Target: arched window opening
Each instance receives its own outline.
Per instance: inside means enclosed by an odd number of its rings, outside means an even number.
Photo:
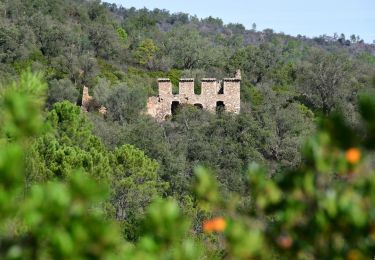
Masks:
[[[219,113],[225,111],[225,105],[223,101],[217,101],[216,104],[216,112]]]
[[[224,94],[224,82],[222,81],[220,81],[218,85],[219,85],[218,94]]]
[[[198,108],[196,109],[201,109],[202,110],[203,109],[203,105],[198,103],[194,104],[194,107]]]

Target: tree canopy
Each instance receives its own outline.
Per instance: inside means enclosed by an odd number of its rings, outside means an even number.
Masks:
[[[278,258],[285,259],[370,259],[375,250],[374,183],[375,104],[374,100],[375,46],[365,43],[357,36],[325,35],[311,39],[303,36],[292,37],[269,29],[258,31],[255,24],[250,31],[241,24],[226,24],[219,18],[210,17],[201,19],[184,13],[172,14],[166,10],[125,8],[95,0],[16,0],[0,2],[0,259],[94,258],[187,259],[205,258],[220,259]],[[170,118],[161,123],[145,114],[147,97],[157,95],[157,78],[170,78],[175,92],[181,77],[195,78],[195,89],[199,91],[201,78],[210,77],[221,79],[232,75],[237,69],[241,69],[241,113],[236,115],[225,112],[210,113],[193,106],[183,106]],[[87,113],[80,108],[83,87],[87,87],[93,100]],[[99,106],[107,107],[107,115],[98,113]]]

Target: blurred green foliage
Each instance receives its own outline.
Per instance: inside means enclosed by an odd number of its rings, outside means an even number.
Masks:
[[[43,115],[42,110],[45,97],[45,87],[40,76],[25,72],[18,81],[3,89],[1,96],[0,205],[0,247],[1,256],[7,259],[36,258],[88,258],[187,259],[204,257],[246,259],[254,257],[263,259],[276,258],[326,259],[339,258],[360,259],[372,257],[375,247],[375,216],[372,206],[375,202],[375,181],[370,153],[375,148],[374,127],[375,99],[363,95],[359,100],[359,110],[363,120],[358,132],[337,113],[321,120],[317,134],[307,140],[303,153],[303,161],[295,168],[283,171],[273,178],[269,177],[266,169],[255,163],[250,164],[246,173],[245,198],[235,192],[223,192],[212,171],[202,167],[196,168],[193,188],[195,200],[192,204],[187,201],[179,205],[173,198],[161,198],[169,183],[159,180],[157,175],[158,163],[133,146],[126,145],[116,149],[112,152],[105,149],[100,140],[92,135],[90,125],[80,109],[68,102],[56,103],[48,114]],[[60,159],[54,159],[54,152],[32,148],[41,145],[42,138],[53,138],[42,145],[51,145],[62,152]],[[83,152],[89,152],[93,158],[92,167]],[[41,163],[45,166],[30,167],[30,159],[34,164]],[[40,175],[31,179],[29,174]],[[213,232],[207,230],[208,222]],[[70,153],[73,148],[79,153]]]
[[[308,140],[304,148],[304,161],[295,169],[285,171],[270,180],[263,168],[256,164],[251,164],[247,173],[248,179],[250,204],[243,212],[240,199],[236,207],[232,207],[230,202],[221,199],[210,172],[199,169],[197,173],[198,184],[196,189],[199,200],[205,204],[199,204],[207,211],[207,204],[214,215],[218,212],[227,216],[228,227],[224,233],[227,252],[235,258],[261,257],[267,259],[271,258],[302,259],[362,259],[371,258],[375,249],[374,222],[375,177],[371,157],[372,151],[375,147],[373,140],[373,132],[374,117],[370,111],[375,109],[374,98],[362,97],[359,103],[363,120],[361,127],[361,137],[338,115],[334,115],[324,120],[317,134]]]
[[[184,13],[172,14],[165,10],[129,9],[98,1],[70,0],[32,0],[28,1],[2,1],[0,7],[0,258],[11,259],[59,258],[220,259],[278,258],[283,259],[366,259],[374,256],[374,205],[373,154],[375,139],[375,105],[373,100],[374,46],[363,43],[357,36],[350,39],[323,36],[312,39],[278,34],[269,29],[263,31],[247,30],[240,24],[225,24],[218,18],[199,19]],[[238,69],[242,71],[241,100],[241,115],[222,113],[217,115],[186,106],[170,119],[160,124],[143,113],[147,96],[157,96],[157,77],[170,77],[176,93],[180,77],[196,78],[195,90],[200,92],[199,79],[206,77],[226,78]],[[86,114],[73,103],[80,104],[82,86],[88,86],[95,100]],[[108,107],[108,115],[104,118],[96,112],[100,104]],[[22,73],[27,67],[35,73]],[[205,224],[214,228],[208,233]]]
[[[0,163],[0,192],[1,204],[0,226],[1,234],[0,239],[1,255],[7,259],[44,258],[111,257],[122,249],[119,243],[122,239],[119,231],[112,224],[105,222],[98,210],[94,210],[93,205],[104,198],[105,192],[92,180],[77,172],[70,177],[66,182],[49,182],[45,184],[36,184],[26,189],[25,184],[25,153],[30,146],[30,141],[39,134],[44,124],[41,112],[45,90],[45,84],[41,83],[40,76],[34,76],[30,73],[24,73],[19,82],[12,85],[1,94],[1,136]],[[96,227],[88,230],[88,226]]]

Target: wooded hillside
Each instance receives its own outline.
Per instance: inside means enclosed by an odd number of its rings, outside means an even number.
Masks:
[[[98,1],[72,0],[0,0],[0,93],[1,101],[0,172],[4,178],[0,180],[0,212],[10,212],[0,218],[0,254],[10,258],[59,257],[92,257],[111,256],[122,253],[135,257],[195,258],[205,256],[211,258],[233,258],[291,256],[324,257],[343,256],[354,250],[367,257],[374,247],[374,216],[371,204],[374,198],[373,163],[370,152],[373,148],[374,106],[370,98],[357,99],[361,96],[374,96],[375,45],[364,43],[359,36],[323,36],[312,39],[302,36],[294,37],[267,30],[246,29],[242,24],[224,24],[221,19],[210,17],[202,19],[183,13],[172,14],[165,10],[129,9]],[[157,94],[157,77],[171,78],[176,91],[179,78],[195,78],[198,93],[202,77],[231,77],[238,68],[242,71],[240,114],[210,113],[191,106],[183,106],[170,120],[160,123],[144,113],[147,97]],[[83,86],[88,86],[94,100],[86,114],[80,108]],[[365,177],[351,186],[345,185],[352,173],[366,171]],[[224,236],[214,236],[215,226],[224,221],[228,228]],[[207,228],[201,223],[216,216],[224,216]],[[25,213],[19,213],[13,204],[21,198]],[[101,104],[109,110],[104,118],[97,110]],[[361,158],[353,161],[346,151],[352,151]],[[358,241],[350,240],[349,229],[358,230],[353,236]],[[51,230],[56,231],[56,237],[46,240]],[[81,240],[88,248],[74,248]],[[63,211],[75,212],[64,220]],[[99,225],[98,233],[88,228]],[[96,185],[108,187],[103,193]],[[312,236],[303,238],[305,231]]]

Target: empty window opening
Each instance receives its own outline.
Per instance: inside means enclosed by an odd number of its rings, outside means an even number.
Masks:
[[[220,113],[221,112],[225,111],[225,105],[223,101],[218,101],[216,104],[216,112]]]
[[[218,94],[224,94],[224,83],[222,80],[219,84]]]
[[[200,80],[196,79],[195,78],[194,89],[194,94],[199,95],[201,94],[202,90],[201,84],[202,84]]]
[[[172,85],[172,94],[174,95],[178,95],[179,93],[179,86],[177,85]]]
[[[177,101],[173,101],[171,107],[171,111],[172,115],[176,115],[176,114],[178,111],[180,107],[180,103]]]
[[[193,105],[195,106],[193,107],[197,107],[195,108],[202,110],[203,109],[203,105],[198,103],[197,103]]]

